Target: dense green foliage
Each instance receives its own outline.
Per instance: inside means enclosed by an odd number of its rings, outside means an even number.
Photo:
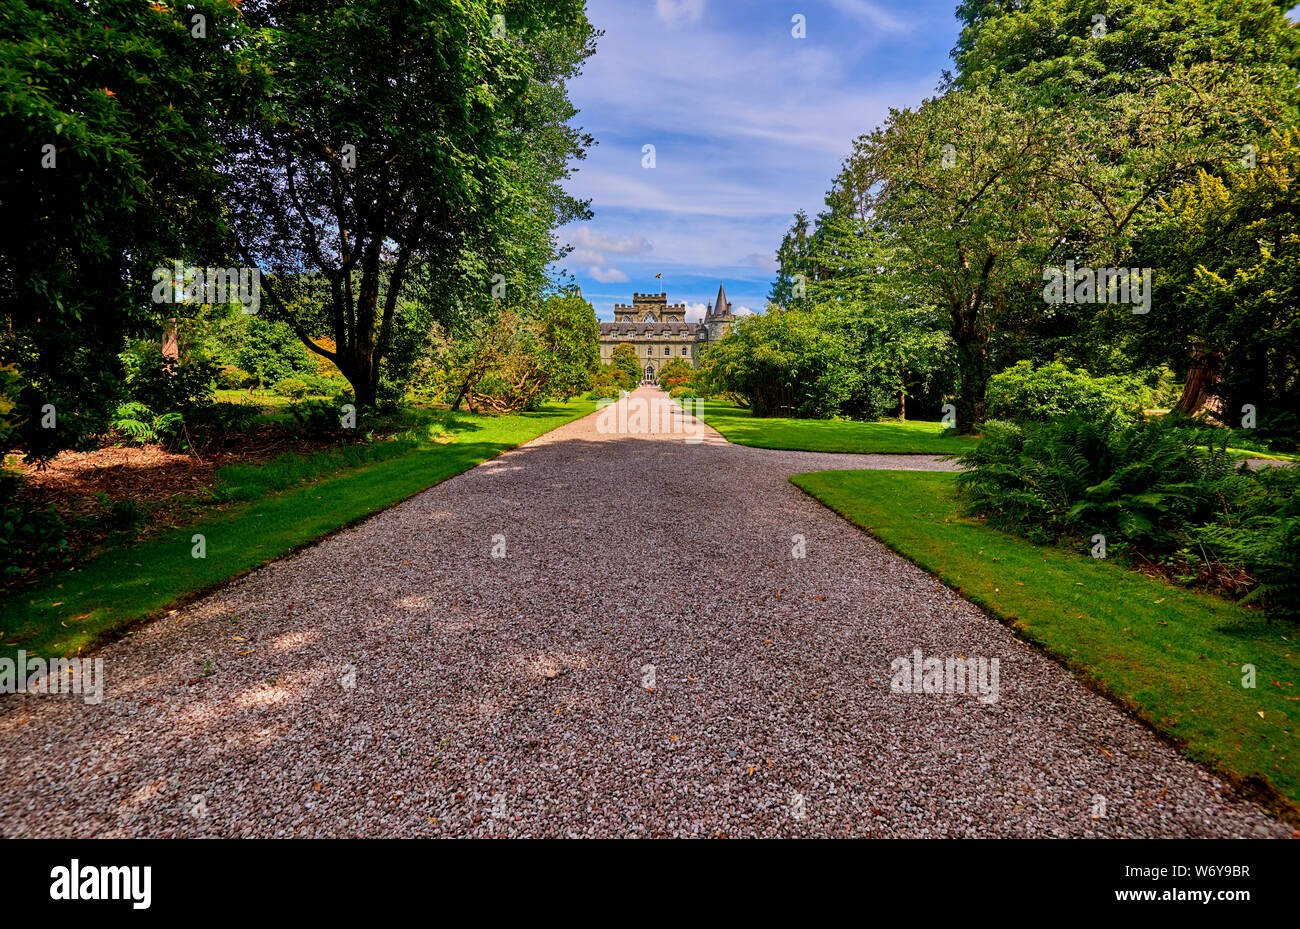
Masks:
[[[1072,412],[1113,415],[1126,420],[1136,419],[1153,401],[1154,391],[1139,378],[1132,376],[1115,376],[1093,377],[1083,370],[1072,370],[1060,362],[1051,362],[1035,367],[1031,361],[1021,361],[991,377],[986,391],[987,415],[994,419],[1017,420],[1044,420]]]
[[[690,362],[678,357],[671,359],[659,369],[657,376],[659,385],[671,394],[675,391],[693,387],[696,375],[696,369]]]
[[[716,389],[744,398],[758,416],[849,417],[871,419],[906,410],[906,395],[927,398],[930,412],[937,412],[937,387],[944,383],[943,335],[927,326],[928,313],[908,311],[894,305],[848,304],[828,300],[800,310],[772,311],[740,319],[728,336],[712,346],[704,358],[707,381]]]
[[[1276,2],[1141,0],[1099,9],[1071,0],[967,0],[957,9],[964,28],[941,92],[918,107],[891,111],[883,125],[857,139],[815,220],[800,211],[781,245],[769,309],[822,313],[813,319],[754,327],[721,355],[729,362],[722,381],[760,409],[802,410],[802,415],[879,415],[879,396],[939,385],[925,406],[951,398],[959,431],[972,432],[991,414],[985,402],[1004,393],[989,382],[1022,360],[1157,386],[1151,373],[1164,365],[1186,386],[1177,406],[1187,414],[1208,410],[1234,425],[1247,405],[1272,432],[1295,434],[1297,390],[1295,140],[1286,130],[1297,119],[1300,33]],[[900,356],[883,364],[870,353],[845,352],[835,335],[839,318],[826,307],[850,308]],[[1110,301],[1075,286],[1092,268],[1136,269],[1154,277],[1154,285]],[[856,403],[838,403],[833,377],[808,387],[803,373],[856,354]],[[1052,300],[1043,282],[1076,268],[1068,300]]]
[[[996,527],[1022,533],[1037,542],[1051,542],[1173,568],[1179,576],[1223,584],[1222,567],[1243,569],[1252,580],[1225,579],[1228,590],[1259,588],[1252,593],[1281,615],[1300,616],[1299,587],[1288,570],[1300,557],[1300,507],[1300,469],[1280,468],[1258,473],[1234,465],[1223,444],[1200,446],[1195,431],[1174,418],[1127,424],[1112,418],[1072,414],[1041,423],[987,423],[980,445],[959,458],[965,469],[957,480],[970,512]]]
[[[223,213],[210,205],[221,202],[221,184],[212,167],[220,156],[222,129],[243,116],[265,88],[265,75],[234,6],[224,0],[202,0],[172,7],[129,0],[101,0],[91,5],[69,0],[8,0],[0,10],[0,319],[0,365],[15,364],[24,381],[15,415],[18,429],[0,454],[20,446],[31,460],[45,460],[67,447],[85,448],[103,431],[119,398],[121,372],[116,357],[128,334],[157,333],[161,318],[148,303],[153,269],[180,257],[202,261],[223,256]],[[192,40],[190,16],[206,16],[206,39]],[[52,425],[44,410],[48,404],[57,414]]]
[[[464,403],[472,410],[502,413],[534,408],[547,397],[569,398],[591,390],[599,363],[599,327],[592,307],[579,297],[561,294],[548,297],[536,306],[517,309],[500,308],[454,330],[443,342],[427,387],[430,397],[449,404],[454,411]]]
[[[643,378],[644,374],[640,361],[634,346],[629,343],[620,343],[614,347],[611,356],[611,360],[607,367],[613,369],[610,373],[614,375],[613,382],[618,389],[631,390],[635,388]]]
[[[505,305],[532,319],[551,285],[546,266],[562,255],[553,228],[589,213],[560,186],[592,140],[574,126],[566,85],[595,47],[581,0],[515,0],[502,8],[485,0],[363,0],[341,6],[316,0],[204,0],[189,2],[14,0],[0,14],[0,269],[0,365],[19,379],[4,420],[2,453],[17,449],[40,462],[67,448],[91,448],[119,423],[138,438],[158,435],[183,412],[158,397],[141,397],[143,372],[124,368],[127,346],[178,328],[184,368],[217,363],[224,387],[283,385],[291,395],[336,393],[341,385],[321,383],[341,371],[360,406],[404,399],[438,329],[457,330]],[[261,316],[248,319],[238,306],[205,305],[212,293],[172,296],[173,263],[183,268],[259,270]],[[585,387],[584,360],[549,372],[548,382],[563,396]],[[551,361],[568,356],[561,325],[543,326]],[[321,370],[302,344],[338,365]]]
[[[1217,175],[1201,171],[1194,180],[1174,191],[1143,245],[1146,259],[1162,270],[1157,297],[1165,312],[1142,328],[1132,348],[1149,359],[1178,363],[1192,357],[1203,363],[1204,390],[1215,395],[1216,406],[1226,424],[1238,425],[1248,405],[1262,428],[1289,420],[1293,437],[1300,410],[1300,179],[1300,130],[1292,128],[1276,135],[1252,154],[1253,167],[1234,165]]]

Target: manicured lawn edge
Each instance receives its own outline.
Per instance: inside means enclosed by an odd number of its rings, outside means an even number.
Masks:
[[[1300,629],[1217,597],[1185,590],[1112,563],[1054,547],[1042,547],[961,516],[952,473],[887,471],[829,471],[792,476],[793,484],[986,610],[1074,673],[1077,678],[1170,741],[1189,757],[1212,768],[1291,823],[1300,823],[1300,701],[1286,699],[1300,696]],[[1242,687],[1242,664],[1256,666],[1256,688]]]
[[[580,400],[550,406],[538,413],[468,419],[454,442],[429,446],[241,504],[139,543],[107,551],[81,567],[51,575],[42,585],[0,599],[0,645],[6,653],[16,648],[43,657],[83,654],[272,561],[319,542],[472,467],[594,411],[595,402]],[[194,534],[203,534],[207,557],[193,558]]]
[[[940,423],[917,420],[872,422],[771,417],[753,417],[743,408],[706,400],[700,402],[696,415],[734,444],[778,450],[868,454],[918,454],[935,455],[958,454],[971,450],[978,440],[968,436],[955,436]]]

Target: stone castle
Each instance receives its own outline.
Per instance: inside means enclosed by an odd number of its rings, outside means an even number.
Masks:
[[[672,358],[686,360],[698,369],[702,350],[725,335],[735,320],[721,282],[716,301],[709,305],[702,322],[685,322],[685,304],[668,304],[666,293],[648,294],[634,293],[632,305],[615,304],[615,322],[600,322],[600,352],[602,363],[609,363],[615,346],[624,342],[631,344],[641,360],[645,378],[651,381],[657,380],[658,371]]]

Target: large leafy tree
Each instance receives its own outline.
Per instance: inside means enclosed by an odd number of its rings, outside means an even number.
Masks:
[[[1228,64],[1258,87],[1271,86],[1279,94],[1294,90],[1294,80],[1288,84],[1287,71],[1300,65],[1300,33],[1287,17],[1288,0],[1107,0],[961,0],[956,15],[964,27],[951,54],[958,69],[947,77],[949,85],[969,87],[994,84],[1008,76],[1024,86],[1041,86],[1062,97],[1084,94],[1099,102],[1112,97],[1142,92],[1152,79],[1198,64]]]
[[[578,295],[554,295],[543,302],[537,321],[540,362],[545,374],[546,389],[549,394],[565,400],[592,387],[594,373],[600,364],[599,343],[599,325],[592,307]]]
[[[621,376],[620,387],[630,390],[636,387],[644,376],[639,357],[634,346],[630,343],[618,343],[611,353],[610,366],[620,372]]]
[[[260,95],[265,73],[250,57],[237,5],[223,0],[149,4],[133,0],[7,0],[0,12],[0,320],[0,365],[15,365],[21,387],[12,415],[18,424],[1,452],[20,444],[32,460],[46,460],[62,449],[83,446],[104,429],[116,401],[122,372],[116,357],[128,334],[156,334],[162,316],[149,302],[153,269],[179,260],[200,263],[223,257],[222,186],[214,165],[220,155],[218,132]]]
[[[861,179],[851,162],[827,196],[825,208],[811,225],[803,212],[798,213],[778,255],[781,270],[773,288],[771,310],[813,311],[816,323],[844,347],[842,366],[826,370],[819,379],[832,401],[828,411],[841,415],[875,417],[893,410],[906,417],[909,395],[937,412],[937,399],[953,384],[950,374],[951,340],[943,330],[943,316],[931,305],[912,299],[899,284],[889,242],[874,222],[867,203],[851,193]]]
[[[334,362],[350,382],[360,404],[374,403],[398,332],[416,336],[434,322],[453,327],[498,302],[534,300],[544,284],[543,267],[559,255],[550,229],[585,214],[585,205],[567,197],[558,185],[590,140],[567,123],[574,112],[563,87],[593,49],[593,35],[579,0],[515,0],[497,5],[481,0],[360,0],[344,5],[317,0],[255,0],[244,7],[247,18],[260,32],[259,52],[277,68],[270,101],[261,119],[230,140],[234,222],[240,254],[270,274],[265,288],[271,314],[288,322],[308,347]],[[403,321],[405,309],[428,315],[418,326]],[[333,339],[329,349],[316,336]]]
[[[1070,258],[1082,265],[1126,266],[1137,263],[1145,228],[1160,221],[1160,200],[1204,170],[1217,174],[1260,148],[1271,129],[1288,124],[1295,111],[1300,62],[1300,32],[1287,16],[1288,3],[1277,0],[1117,0],[1100,4],[1078,0],[965,0],[957,10],[965,27],[952,54],[958,70],[947,77],[949,88],[1003,87],[1010,81],[1059,114],[1054,131],[1062,152],[1052,169],[1063,198],[1077,207],[1056,251],[1056,264]],[[1178,324],[1159,303],[1149,316],[1134,316],[1127,307],[1058,306],[1049,311],[1026,304],[1024,310],[1033,323],[1023,350],[1042,357],[1068,356],[1096,370],[1121,371],[1139,355],[1164,355],[1142,347],[1161,343],[1162,334]],[[1214,361],[1192,342],[1172,364],[1195,381]],[[1154,268],[1158,282],[1164,268]]]
[[[1188,412],[1222,404],[1220,411],[1231,425],[1238,425],[1244,405],[1254,406],[1261,420],[1300,416],[1300,131],[1292,129],[1279,134],[1259,152],[1254,167],[1228,171],[1221,177],[1202,171],[1194,181],[1176,190],[1165,205],[1161,223],[1146,239],[1147,255],[1165,271],[1160,297],[1171,308],[1161,332],[1146,341],[1148,347],[1175,359],[1192,354],[1204,360],[1188,380],[1178,406]]]
[[[1039,278],[1072,218],[1062,210],[1060,189],[1050,178],[1059,154],[1051,132],[1052,113],[1010,93],[979,88],[950,92],[913,110],[892,111],[886,126],[858,139],[838,184],[891,243],[891,271],[898,287],[918,303],[933,305],[942,314],[954,348],[960,380],[956,397],[957,429],[969,432],[984,416],[984,392],[996,358],[1006,354],[1025,323],[1021,307],[1029,283]]]

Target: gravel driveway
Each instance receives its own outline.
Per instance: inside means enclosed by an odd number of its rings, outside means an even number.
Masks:
[[[1284,836],[1291,831],[1177,753],[976,608],[788,484],[793,472],[860,467],[943,468],[930,458],[781,452],[732,446],[706,427],[704,442],[685,442],[680,412],[652,434],[610,434],[608,411],[582,419],[463,474],[293,557],[285,558],[101,651],[107,680],[103,703],[87,706],[79,697],[19,696],[0,699],[0,834],[8,836],[779,836]],[[999,659],[996,701],[966,693],[894,693],[891,661],[925,656]],[[662,405],[662,393],[642,389],[632,399]]]

